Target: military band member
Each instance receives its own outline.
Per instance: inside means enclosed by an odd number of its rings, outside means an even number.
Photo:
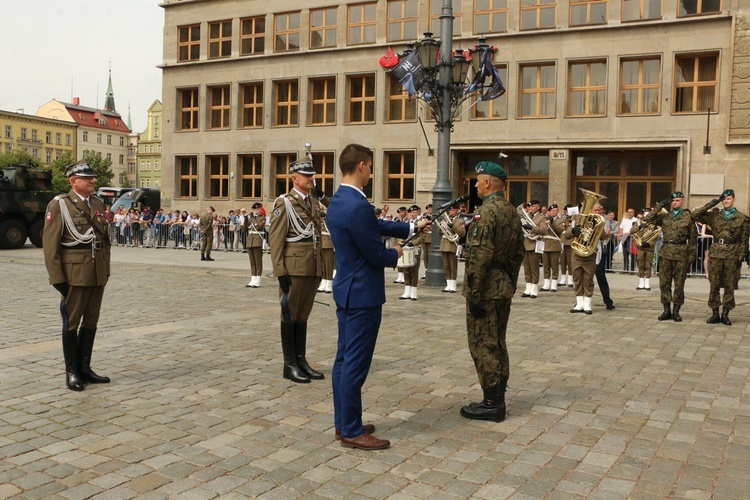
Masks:
[[[211,253],[213,245],[213,223],[214,219],[213,215],[216,210],[211,206],[209,206],[199,220],[199,227],[201,234],[201,261],[215,261],[211,257]]]
[[[597,263],[597,251],[587,256],[582,256],[574,251],[571,258],[574,286],[576,298],[576,305],[569,311],[572,313],[578,313],[593,314],[591,303],[593,294]],[[582,233],[582,228],[578,225],[581,215],[573,216],[573,223],[565,230],[566,235],[574,238]],[[591,213],[600,214],[603,212],[603,207],[598,203],[593,206]]]
[[[265,240],[265,226],[266,218],[261,213],[262,204],[257,202],[252,205],[250,214],[245,216],[244,221],[244,227],[246,235],[246,247],[251,266],[251,281],[245,286],[251,288],[259,288],[263,269],[262,259]],[[242,212],[246,212],[243,208]]]
[[[652,211],[644,218],[644,222],[661,227],[663,236],[663,243],[659,255],[659,277],[661,300],[663,311],[658,320],[662,321],[672,319],[677,322],[683,321],[679,310],[684,302],[684,286],[690,264],[694,261],[697,250],[697,232],[691,216],[683,210],[684,196],[682,192],[676,191],[668,198],[660,202],[656,210]]]
[[[91,367],[91,359],[105,286],[110,275],[110,258],[111,242],[104,213],[105,209],[104,203],[94,195],[96,174],[87,162],[81,161],[69,166],[64,171],[72,189],[67,193],[56,196],[48,205],[43,235],[43,246],[45,261],[50,283],[62,296],[60,307],[62,319],[62,341],[67,387],[75,391],[82,391],[85,383],[108,383],[111,379],[96,374]]]
[[[572,274],[572,249],[571,244],[573,240],[573,235],[570,233],[564,230],[560,237],[563,248],[560,259],[560,278],[558,284],[561,286],[566,285],[572,289],[574,285]],[[569,204],[566,204],[563,211],[562,222],[564,229],[567,229],[570,225],[571,220],[567,210],[573,206]]]
[[[412,248],[414,253],[414,258],[415,262],[413,266],[403,268],[405,287],[404,293],[398,300],[410,300],[414,301],[418,300],[417,292],[419,283],[420,257],[421,246],[427,240],[428,234],[425,230],[409,242],[403,250],[408,252],[407,248]],[[415,227],[418,223],[420,207],[416,205],[412,205],[407,211],[408,216],[406,222],[414,223]]]
[[[431,250],[432,240],[432,236],[431,227],[426,230],[427,234],[424,241],[421,246],[425,272],[421,279],[425,279],[427,269],[429,268],[429,255]],[[424,218],[431,220],[433,209],[432,211],[433,205],[428,203],[425,208],[424,214],[420,214],[420,220]]]
[[[559,208],[557,204],[551,204],[547,209],[546,215],[539,225],[547,230],[544,236],[544,253],[542,254],[543,276],[544,281],[541,290],[546,291],[557,292],[560,261],[562,246],[560,236],[565,231],[564,220],[558,217],[559,212]]]
[[[392,219],[396,222],[409,222],[410,220],[408,216],[406,207],[402,206],[397,209],[397,216]],[[397,267],[397,279],[392,283],[401,284],[405,284],[404,269],[405,268]]]
[[[524,236],[516,209],[505,198],[504,193],[507,177],[506,171],[499,165],[486,161],[476,164],[477,177],[476,186],[478,195],[483,198],[483,203],[466,229],[465,264],[465,274],[462,294],[466,298],[467,334],[469,347],[483,393],[483,401],[461,407],[461,416],[472,419],[503,421],[506,415],[505,395],[509,376],[509,360],[506,342],[506,333],[513,295],[516,289],[518,273],[524,254]]]
[[[632,235],[637,251],[636,259],[638,268],[639,282],[636,290],[643,290],[650,291],[650,280],[653,262],[653,258],[656,241],[655,239],[649,242],[642,239],[653,226],[644,222],[645,217],[650,213],[650,209],[644,208],[638,218],[631,228],[630,235]],[[640,235],[641,239],[635,237]]]
[[[694,220],[708,225],[712,229],[713,237],[713,243],[710,250],[708,275],[710,284],[709,291],[708,305],[712,310],[712,316],[706,321],[710,324],[721,323],[727,325],[733,324],[727,315],[735,307],[734,288],[739,270],[739,265],[746,256],[748,249],[748,231],[747,227],[748,217],[734,208],[735,196],[733,189],[726,189],[718,199],[712,200],[707,204],[693,212],[692,216]],[[709,210],[721,202],[722,209],[714,211]],[[724,289],[723,297],[720,297],[720,288]],[[719,305],[724,307],[719,317]]]
[[[458,248],[457,241],[452,241],[445,234],[441,234],[441,239],[439,248],[441,255],[445,277],[447,283],[443,292],[448,293],[455,293],[457,289]],[[458,235],[454,226],[465,226],[464,220],[458,217],[459,212],[459,208],[458,204],[453,204],[449,209],[448,215],[449,221],[449,226],[453,228],[454,234]]]
[[[281,340],[284,362],[283,377],[298,383],[309,383],[311,379],[324,379],[324,374],[310,367],[306,359],[307,323],[322,274],[322,254],[320,218],[317,208],[319,201],[327,206],[328,200],[314,185],[315,170],[311,160],[299,160],[290,164],[289,171],[294,188],[288,193],[278,197],[274,204],[269,233],[269,242],[274,275],[278,278],[280,286],[279,294],[281,307]]]
[[[326,223],[326,211],[320,211],[321,223],[322,264],[322,279],[317,291],[323,293],[332,293],[332,285],[335,273],[335,252],[332,239]]]
[[[544,217],[540,212],[540,204],[538,200],[531,200],[528,204],[528,208],[527,213],[532,220],[532,224],[523,223],[522,228],[530,232],[531,236],[526,236],[524,240],[524,246],[525,250],[523,263],[526,288],[521,297],[537,298],[538,294],[539,271],[541,260],[542,252],[537,252],[538,245],[544,242],[543,236],[547,233],[546,228],[541,228],[540,224]]]

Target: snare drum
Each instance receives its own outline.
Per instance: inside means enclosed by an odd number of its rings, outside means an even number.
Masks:
[[[397,267],[407,268],[408,267],[412,267],[416,265],[417,261],[419,248],[415,247],[404,247],[402,256],[398,260]]]

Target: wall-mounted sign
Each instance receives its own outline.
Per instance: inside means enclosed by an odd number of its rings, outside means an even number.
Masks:
[[[568,158],[568,150],[566,149],[551,149],[549,153],[549,156],[550,160],[567,160]]]

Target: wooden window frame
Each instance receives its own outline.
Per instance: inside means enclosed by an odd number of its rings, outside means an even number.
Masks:
[[[271,164],[273,175],[273,183],[274,197],[277,197],[289,192],[293,186],[291,175],[288,171],[289,164],[297,160],[297,153],[271,153]],[[284,182],[285,186],[284,190],[280,192],[279,185],[280,182]]]
[[[375,73],[365,73],[367,74],[347,75],[346,99],[347,105],[347,111],[346,124],[371,124],[375,123],[375,106],[376,102],[375,98],[376,86]],[[362,96],[353,97],[352,87],[355,81],[361,81]],[[352,119],[355,112],[354,106],[361,106],[361,119],[357,120]],[[372,78],[372,94],[367,94],[367,79]],[[373,118],[367,121],[368,110]]]
[[[518,108],[517,110],[519,119],[546,119],[555,117],[556,99],[556,82],[557,78],[556,71],[556,62],[543,62],[539,63],[522,64],[519,68],[518,85],[520,97],[518,100]],[[536,68],[536,77],[537,87],[529,89],[523,88],[523,70],[527,68]],[[555,96],[554,103],[552,104],[553,112],[551,115],[545,114],[546,115],[539,114],[541,107],[541,100],[542,94],[548,94],[550,93]],[[555,80],[552,87],[540,87],[541,70],[546,67],[553,67]],[[535,104],[536,114],[523,115],[523,95],[532,94],[536,95],[536,106]]]
[[[337,32],[338,28],[337,13],[337,7],[325,7],[310,10],[310,32],[309,49],[315,49],[337,47]],[[314,17],[321,12],[323,17],[322,24],[316,24]],[[320,35],[321,42],[318,46],[314,44],[314,37],[316,34]],[[333,43],[329,44],[326,37],[333,31]],[[329,16],[332,12],[333,24],[330,24]]]
[[[411,123],[417,121],[417,99],[410,97],[408,93],[403,87],[399,81],[391,77],[386,77],[388,81],[388,86],[386,90],[386,99],[387,103],[386,110],[386,122],[391,123]],[[394,106],[399,110],[400,118],[394,116]]]
[[[677,17],[688,17],[704,15],[717,14],[721,13],[724,5],[722,0],[719,0],[719,6],[718,10],[705,12],[703,10],[703,5],[706,0],[696,0],[696,13],[681,13],[682,7],[682,3],[678,0]]]
[[[228,83],[224,85],[219,85],[207,86],[208,113],[208,117],[207,129],[212,130],[226,130],[230,128],[231,108],[231,87]],[[218,95],[219,103],[215,102]]]
[[[473,0],[473,20],[472,18],[473,32],[476,35],[482,35],[490,33],[506,33],[508,30],[508,13],[507,0],[505,0],[505,7],[495,7],[496,3],[502,4],[503,0],[483,0],[488,2],[488,9],[483,9],[477,5],[480,0]],[[505,21],[505,26],[503,30],[499,31],[492,30],[495,20],[495,16],[502,16]],[[487,31],[478,28],[477,16],[488,16]]]
[[[246,199],[262,199],[263,161],[263,157],[261,153],[255,154],[239,154],[237,158],[237,162],[239,173],[239,189],[238,187],[239,198]],[[246,183],[249,183],[249,193],[245,190]]]
[[[389,42],[406,41],[416,39],[419,25],[419,4],[418,0],[387,0],[386,40]],[[400,4],[401,17],[391,17],[392,9],[396,4]],[[410,17],[407,16],[407,11],[410,3],[414,4],[415,8],[414,16]],[[393,32],[398,27],[399,34],[394,36]],[[411,27],[413,24],[413,33],[411,33]]]
[[[274,53],[300,51],[301,33],[300,20],[301,14],[300,10],[291,12],[278,13],[274,15]],[[284,28],[279,26],[283,20]],[[294,43],[296,37],[296,47]]]
[[[349,5],[347,8],[347,46],[372,44],[376,43],[377,15],[377,2],[366,2],[364,3]],[[359,41],[353,41],[352,31],[356,29],[359,33]],[[358,13],[361,21],[352,21],[352,14]],[[369,8],[372,8],[372,13],[373,17],[370,21],[367,17]],[[371,31],[371,36],[372,40],[368,40],[368,31]]]
[[[709,51],[705,52],[680,54],[674,54],[674,74],[673,79],[674,85],[672,110],[674,114],[686,114],[705,113],[707,109],[697,109],[700,99],[698,94],[700,90],[711,87],[714,89],[712,104],[709,109],[713,112],[717,111],[719,88],[720,54],[718,51]],[[680,59],[694,59],[693,75],[694,79],[686,82],[679,82],[677,75]],[[700,58],[715,57],[715,80],[700,80]],[[687,89],[692,87],[692,103],[691,110],[678,110],[678,92],[682,89]]]
[[[178,95],[179,117],[178,126],[180,131],[195,131],[199,130],[199,87],[190,87],[177,89]],[[184,105],[184,96],[189,93],[191,95],[189,107]],[[185,126],[185,121],[186,117],[189,121],[189,126]]]
[[[621,14],[622,22],[626,23],[629,22],[635,22],[651,20],[657,20],[663,18],[663,5],[665,0],[621,0]],[[626,13],[627,15],[625,4],[632,1],[636,1],[639,2],[639,16],[636,18],[626,18]],[[645,17],[646,7],[652,2],[659,2],[659,15],[655,17]]]
[[[229,172],[230,167],[229,162],[229,155],[205,155],[205,164],[207,181],[207,199],[229,199],[229,181],[230,177]]]
[[[273,81],[274,107],[274,127],[293,127],[299,125],[299,80],[295,79],[287,79]],[[287,115],[286,123],[280,123],[280,117]]]
[[[310,78],[308,81],[309,103],[309,107],[308,111],[309,115],[308,124],[312,126],[320,126],[335,125],[337,112],[336,103],[336,76],[324,77]],[[316,110],[322,109],[323,121],[316,121]],[[323,97],[316,97],[316,93],[319,89],[320,84],[323,86]]]
[[[568,61],[567,96],[566,117],[607,117],[607,59],[592,59],[590,60],[584,60]],[[573,87],[571,81],[573,66],[583,66],[586,65],[586,85]],[[573,92],[585,94],[584,114],[576,114],[571,111],[572,97]],[[602,105],[603,109],[602,113],[593,113],[590,111],[592,93],[604,91],[604,95]],[[592,64],[603,64],[604,68],[604,82],[598,86],[591,83],[592,71]]]
[[[483,121],[492,120],[508,120],[508,98],[507,93],[504,95],[489,101],[481,101],[477,104],[477,99],[481,96],[476,96],[472,98],[472,104],[471,120]],[[494,65],[498,71],[503,82],[507,82],[508,72],[508,63],[499,63]],[[488,115],[483,117],[477,116],[477,112],[484,107],[487,107]],[[496,108],[504,108],[504,112],[501,113],[500,116],[494,116],[493,113]]]
[[[569,9],[570,26],[586,26],[607,24],[608,20],[608,4],[609,0],[570,0]],[[591,18],[592,14],[592,8],[599,5],[604,5],[604,11],[605,13],[604,20],[597,22],[593,22]],[[574,15],[573,9],[585,7],[586,15],[586,22],[582,23],[573,23]]]
[[[384,167],[385,197],[386,201],[413,201],[416,194],[416,153],[412,150],[406,151],[384,151]],[[391,162],[396,155],[400,155],[400,173],[390,173]],[[399,197],[394,197],[390,195],[390,184],[395,179],[399,184]],[[411,156],[413,173],[409,173],[405,171],[406,163],[404,160],[407,155]],[[404,196],[407,189],[404,185],[408,179],[412,179],[412,189],[411,196]]]
[[[179,165],[175,170],[177,174],[177,184],[179,187],[179,194],[178,198],[186,198],[197,199],[198,195],[198,175],[197,156],[178,156],[175,163]],[[188,167],[188,172],[184,174],[184,167]]]
[[[619,116],[630,116],[657,115],[661,114],[661,105],[662,83],[661,72],[662,74],[662,57],[658,56],[629,57],[620,59],[619,66],[618,113]],[[659,62],[658,79],[657,83],[643,83],[644,63],[647,61],[655,61]],[[633,63],[638,62],[638,83],[632,84],[623,84],[623,65],[627,63]],[[634,112],[623,112],[623,98],[622,96],[624,91],[638,91],[637,104],[637,110]],[[644,92],[655,89],[657,93],[656,101],[657,105],[657,110],[653,112],[646,110],[646,103],[644,99]]]
[[[240,55],[245,56],[261,54],[265,53],[265,16],[255,16],[240,19]],[[248,43],[250,46],[250,50],[245,50]],[[250,30],[246,31],[247,26]]]
[[[546,4],[540,3],[545,0],[528,0],[537,2],[533,5],[525,5],[521,2],[519,19],[520,31],[526,31],[546,29],[552,29],[556,27],[557,0],[554,0],[554,3],[550,4]],[[523,26],[524,17],[524,13],[532,11],[536,11],[534,27]],[[552,24],[548,26],[541,26],[543,12],[553,10],[553,17]]]
[[[178,62],[196,61],[200,59],[200,24],[188,25],[178,26],[177,31],[178,44],[177,51],[177,58]],[[184,48],[186,52],[185,57],[181,56]],[[197,38],[193,38],[196,33],[197,28]]]
[[[240,128],[262,128],[264,119],[264,81],[258,82],[248,82],[240,83],[240,105],[241,109],[240,116]],[[252,90],[253,101],[249,103],[247,99],[249,89]],[[252,116],[252,123],[248,123],[247,117],[249,112]]]
[[[217,59],[231,57],[232,47],[232,20],[208,22],[208,59]],[[212,36],[212,30],[218,26],[219,30],[218,36]]]
[[[313,159],[313,163],[316,167],[316,171],[320,171],[315,176],[317,186],[321,188],[325,194],[334,193],[334,184],[336,165],[335,152],[313,152],[312,155]]]

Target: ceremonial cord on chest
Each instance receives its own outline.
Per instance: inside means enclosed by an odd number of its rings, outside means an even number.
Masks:
[[[96,237],[93,226],[89,226],[88,230],[83,234],[79,232],[74,223],[67,205],[61,198],[59,201],[60,210],[64,226],[73,238],[75,240],[71,242],[61,242],[62,245],[69,247],[79,244],[84,244],[93,243],[96,239]]]
[[[305,225],[300,216],[296,212],[290,198],[284,195],[284,201],[287,214],[287,218],[289,226],[293,232],[297,234],[297,236],[291,237],[286,237],[286,242],[296,242],[308,238],[313,238],[313,243],[315,240],[314,224],[312,220],[307,224]]]

